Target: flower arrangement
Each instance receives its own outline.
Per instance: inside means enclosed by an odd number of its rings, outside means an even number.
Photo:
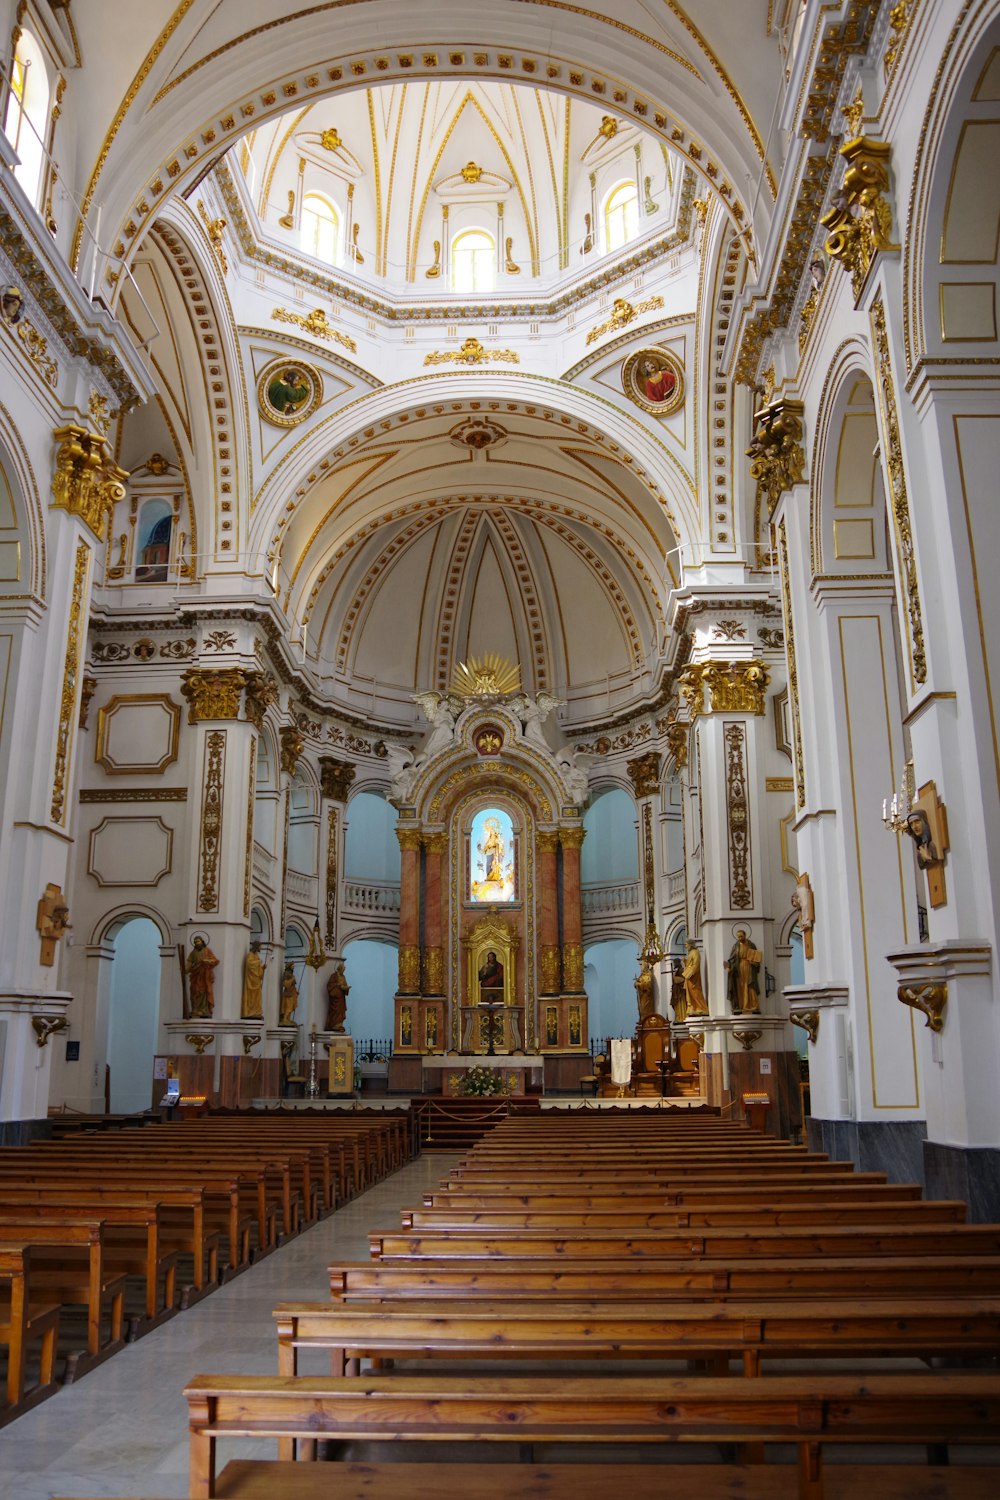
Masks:
[[[489,1097],[501,1095],[506,1091],[503,1076],[499,1070],[483,1066],[476,1066],[469,1069],[462,1082],[462,1091],[466,1096]]]

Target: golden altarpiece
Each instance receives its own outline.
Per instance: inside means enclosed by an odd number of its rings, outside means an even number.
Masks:
[[[555,1083],[574,1082],[589,1062],[587,997],[584,989],[580,868],[586,776],[572,752],[551,749],[540,727],[555,700],[482,692],[474,696],[423,694],[419,698],[433,727],[421,753],[393,766],[392,796],[399,810],[397,833],[401,850],[401,898],[398,983],[394,1015],[394,1052],[399,1081],[431,1093],[460,1091],[464,1070],[487,1056],[503,1072],[510,1091],[520,1092],[531,1075]]]

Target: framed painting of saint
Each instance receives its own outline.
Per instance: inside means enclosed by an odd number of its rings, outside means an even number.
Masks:
[[[316,410],[322,396],[322,382],[318,371],[310,365],[300,362],[276,360],[271,362],[262,370],[257,382],[257,397],[259,410],[266,420],[278,426],[292,427]]]
[[[633,353],[625,362],[622,375],[624,392],[633,402],[649,413],[658,416],[668,416],[679,410],[683,404],[685,391],[684,369],[679,359],[673,354],[661,348],[649,347]]]
[[[469,836],[469,901],[476,904],[510,903],[516,900],[516,862],[514,829],[510,815],[503,809],[495,806],[481,809],[473,820]]]

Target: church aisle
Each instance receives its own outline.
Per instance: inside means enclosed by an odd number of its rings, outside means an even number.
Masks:
[[[188,1495],[187,1409],[181,1390],[196,1372],[273,1373],[277,1368],[277,1348],[272,1309],[282,1300],[321,1300],[326,1294],[326,1267],[331,1258],[367,1259],[367,1230],[397,1224],[400,1208],[419,1206],[423,1192],[448,1172],[458,1157],[435,1154],[413,1162],[196,1305],[110,1359],[103,1365],[0,1431],[0,1471],[3,1496],[23,1500],[52,1500],[53,1496],[83,1495],[108,1498],[143,1495],[179,1500]],[[315,1372],[326,1369],[321,1355]],[[260,1443],[262,1453],[274,1444]],[[241,1455],[251,1456],[245,1443]]]

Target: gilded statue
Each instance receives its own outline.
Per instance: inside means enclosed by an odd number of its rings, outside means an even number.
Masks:
[[[655,1014],[655,983],[650,965],[647,959],[642,959],[640,972],[634,981],[637,998],[640,1022],[647,1019]]]
[[[347,998],[350,988],[346,981],[343,963],[340,963],[330,976],[327,982],[328,1005],[325,1030],[343,1034],[345,1029]]]
[[[295,979],[293,965],[289,962],[284,965],[281,983],[279,1010],[279,1026],[289,1026],[295,1024],[295,1015],[299,999],[299,990]]]

